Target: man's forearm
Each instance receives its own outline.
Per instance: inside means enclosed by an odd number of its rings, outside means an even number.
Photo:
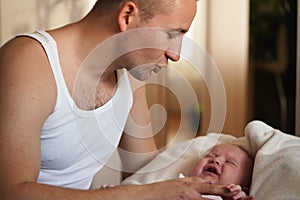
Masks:
[[[132,185],[118,186],[113,188],[93,190],[81,190],[69,189],[33,183],[23,183],[15,187],[7,186],[0,187],[0,199],[3,200],[138,200],[149,199],[153,200],[172,199],[182,199],[183,196],[186,200],[199,199],[203,199],[200,194],[211,194],[231,198],[234,194],[230,192],[227,187],[220,186],[212,184],[207,184],[208,181],[198,177],[191,177],[187,178],[175,179],[151,184],[139,185]]]
[[[0,194],[0,199],[3,200],[13,200],[11,199],[18,200],[120,200],[132,200],[136,197],[141,197],[138,193],[140,186],[134,186],[134,188],[131,188],[132,186],[121,186],[114,188],[112,192],[111,189],[85,190],[81,190],[65,188],[47,185],[35,183],[23,183],[18,186],[14,187],[13,189],[9,188],[1,188],[2,192]],[[131,189],[129,193],[129,188]]]

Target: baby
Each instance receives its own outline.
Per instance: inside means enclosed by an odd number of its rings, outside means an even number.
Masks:
[[[253,166],[253,161],[251,157],[243,150],[236,145],[228,144],[218,144],[211,149],[206,155],[198,160],[190,171],[189,174],[190,177],[197,176],[207,180],[211,184],[215,184],[225,186],[233,195],[229,200],[251,200],[255,198],[252,196],[247,196],[246,193],[249,189],[251,181]],[[218,196],[210,195],[202,195],[203,198],[218,200],[222,200],[222,198]],[[101,189],[114,187],[115,186],[109,185],[102,185]],[[180,178],[185,178],[181,173]]]
[[[251,157],[242,149],[235,145],[229,144],[218,144],[211,149],[206,155],[198,160],[190,171],[189,176],[196,176],[201,177],[205,179],[210,179],[210,183],[225,186],[232,192],[234,193],[233,199],[244,200],[250,200],[255,198],[252,196],[247,196],[246,193],[249,189],[251,181],[253,166],[253,161]],[[203,197],[214,199],[222,199],[219,197],[209,195],[205,196],[205,194]]]

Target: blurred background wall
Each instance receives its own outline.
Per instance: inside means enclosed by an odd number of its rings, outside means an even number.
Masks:
[[[40,29],[48,29],[58,27],[70,22],[78,20],[86,14],[96,0],[32,0],[21,1],[16,0],[0,0],[0,8],[1,10],[0,14],[1,26],[0,33],[1,45],[16,34],[21,33],[31,32]]]

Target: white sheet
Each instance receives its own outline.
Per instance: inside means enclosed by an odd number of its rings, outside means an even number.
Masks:
[[[245,129],[246,137],[249,142],[251,152],[255,157],[255,162],[253,174],[253,180],[251,186],[251,194],[255,195],[257,199],[272,200],[276,199],[281,200],[293,200],[300,199],[300,138],[298,137],[285,134],[278,130],[273,129],[273,128],[259,121],[256,121],[249,124]]]
[[[177,178],[180,173],[186,175],[197,159],[217,143],[230,143],[238,145],[248,151],[250,155],[255,156],[255,160],[252,183],[250,193],[255,196],[257,200],[272,200],[276,199],[285,200],[293,200],[300,199],[300,138],[285,134],[278,130],[276,130],[262,122],[258,121],[253,121],[246,126],[245,131],[245,136],[240,138],[236,138],[232,136],[224,134],[211,133],[206,136],[199,137],[169,148],[160,154],[150,163],[133,175],[125,180],[122,184],[142,184],[151,183],[168,179]]]

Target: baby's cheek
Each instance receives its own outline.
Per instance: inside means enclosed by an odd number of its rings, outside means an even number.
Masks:
[[[239,184],[239,180],[237,176],[236,177],[236,173],[232,172],[230,173],[223,173],[220,178],[220,184],[226,186],[224,185],[235,184]]]
[[[205,162],[204,162],[200,160],[201,161],[197,161],[193,168],[191,170],[189,176],[198,176],[202,173],[203,169],[204,165],[205,167]]]

